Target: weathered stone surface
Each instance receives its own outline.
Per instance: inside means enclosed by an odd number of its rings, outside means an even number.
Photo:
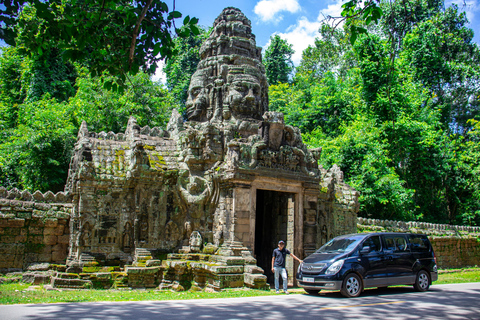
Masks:
[[[64,278],[52,277],[51,282],[51,286],[54,288],[62,288],[81,289],[85,289],[92,288],[93,286],[92,282],[90,280],[72,279],[68,278]]]
[[[270,270],[271,251],[280,237],[293,246],[289,249],[301,258],[337,234],[355,232],[358,193],[343,182],[343,174],[336,165],[327,171],[317,165],[321,149],[310,150],[302,141],[300,129],[285,124],[282,113],[268,111],[268,87],[260,49],[256,44],[250,22],[241,11],[235,8],[226,8],[215,21],[212,31],[200,49],[201,62],[191,80],[186,105],[188,122],[174,109],[166,130],[140,126],[132,116],[128,121],[125,133],[89,132],[86,122],[81,123],[64,192],[32,193],[0,189],[0,240],[4,243],[25,242],[27,250],[8,258],[11,263],[52,261],[62,263],[68,257],[68,271],[86,272],[85,279],[101,286],[112,285],[115,279],[102,279],[101,266],[128,266],[116,285],[138,287],[163,287],[177,290],[188,289],[190,283],[197,289],[247,286],[261,287],[263,269]],[[266,239],[262,239],[262,221],[275,216]],[[293,277],[296,269],[289,261],[289,276]],[[6,230],[12,220],[15,225],[13,230]],[[182,254],[165,256],[174,252]]]
[[[266,287],[267,283],[267,277],[262,274],[258,274],[246,273],[244,275],[244,282],[246,286],[257,289],[263,289]]]

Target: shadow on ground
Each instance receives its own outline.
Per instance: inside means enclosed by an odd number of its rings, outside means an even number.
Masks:
[[[450,319],[480,319],[480,289],[470,289],[466,295],[457,290],[449,290],[446,286],[440,287],[432,287],[431,291],[420,293],[414,292],[411,287],[401,287],[366,290],[360,297],[351,299],[342,298],[338,292],[321,293],[315,296],[304,294],[267,296],[252,298],[219,299],[178,301],[118,302],[112,303],[86,303],[42,305],[32,305],[27,307],[35,308],[35,313],[25,319],[133,319],[137,320],[150,319],[313,319]]]

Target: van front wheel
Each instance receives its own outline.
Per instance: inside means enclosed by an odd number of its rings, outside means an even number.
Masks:
[[[341,293],[344,296],[349,298],[352,297],[357,297],[361,294],[362,288],[362,282],[360,278],[357,274],[353,273],[349,273],[345,278],[342,284]]]
[[[428,274],[425,270],[421,270],[417,273],[416,280],[414,285],[414,289],[417,291],[423,292],[428,290],[430,285],[430,279]]]

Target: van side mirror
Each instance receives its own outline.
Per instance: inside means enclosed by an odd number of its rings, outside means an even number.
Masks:
[[[366,246],[364,247],[360,250],[360,254],[367,254],[371,252],[372,251],[370,246]]]

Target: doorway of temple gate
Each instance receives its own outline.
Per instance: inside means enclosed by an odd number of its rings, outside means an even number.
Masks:
[[[285,240],[288,251],[293,252],[294,220],[294,204],[295,194],[268,190],[257,189],[256,200],[255,239],[254,253],[259,267],[263,268],[267,277],[267,282],[274,285],[274,276],[271,270],[271,263],[273,250],[278,247],[278,240]],[[293,271],[293,259],[288,256],[286,266],[288,274],[289,283],[292,283],[294,274]]]

